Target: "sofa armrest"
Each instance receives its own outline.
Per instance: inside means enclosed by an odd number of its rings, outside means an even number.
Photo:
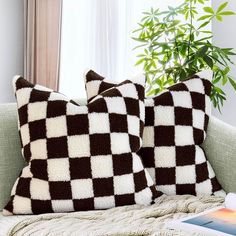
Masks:
[[[17,126],[17,121],[16,104],[0,104],[0,212],[4,206],[9,198],[11,189],[16,179],[25,163],[21,154],[20,141]]]
[[[210,117],[206,140],[204,141],[203,146],[209,161],[215,171],[217,178],[225,191],[228,192],[236,192],[236,128],[221,121],[214,117]]]

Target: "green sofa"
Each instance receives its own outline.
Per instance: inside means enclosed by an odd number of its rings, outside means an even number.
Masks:
[[[17,127],[17,119],[16,104],[0,104],[0,212],[10,196],[10,192],[14,182],[16,179],[25,163],[22,157]],[[236,192],[236,128],[226,124],[214,117],[211,117],[208,129],[207,137],[203,145],[206,152],[207,156],[215,171],[219,181],[223,187],[228,192]],[[84,101],[80,101],[80,103],[84,103]]]

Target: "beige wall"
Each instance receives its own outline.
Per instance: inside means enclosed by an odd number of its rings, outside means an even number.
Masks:
[[[23,74],[23,19],[23,0],[0,0],[0,103],[14,101],[14,96],[11,85],[12,77],[16,74]]]

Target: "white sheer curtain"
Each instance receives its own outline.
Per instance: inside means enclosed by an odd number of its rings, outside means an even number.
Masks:
[[[150,9],[151,6],[164,9],[169,5],[179,5],[181,1],[171,0],[82,0],[64,0],[63,4],[62,27],[61,57],[60,74],[60,91],[72,97],[85,97],[83,74],[86,69],[92,69],[106,77],[113,80],[123,80],[132,74],[136,74],[141,71],[141,67],[134,66],[136,59],[137,51],[132,50],[137,44],[132,38],[132,31],[137,28],[137,22],[139,22],[142,16],[142,12]]]

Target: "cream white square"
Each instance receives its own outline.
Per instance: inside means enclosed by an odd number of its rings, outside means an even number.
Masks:
[[[90,144],[89,135],[76,135],[74,136],[68,136],[68,139],[67,144],[68,142],[68,147],[69,157],[73,158],[78,157],[86,157],[90,156]]]
[[[201,164],[205,162],[206,162],[206,158],[204,153],[201,147],[197,146],[195,146],[195,160],[196,164]]]
[[[212,191],[213,191],[211,182],[209,179],[203,182],[199,183],[196,184],[196,194],[199,195],[208,195],[208,196],[212,195]]]
[[[175,147],[155,147],[155,166],[158,167],[162,168],[175,167],[176,165],[176,154]]]
[[[210,116],[211,114],[211,102],[209,97],[205,95],[205,110],[206,114]]]
[[[204,126],[205,114],[203,111],[194,109],[192,110],[193,122],[193,127],[203,130],[204,130]]]
[[[32,214],[31,204],[31,200],[28,198],[23,197],[19,196],[16,195],[14,198],[13,205],[14,213],[17,214]]]
[[[136,136],[139,136],[140,132],[140,121],[138,117],[129,115],[127,116],[128,126],[128,133]]]
[[[114,196],[110,196],[108,197],[98,197],[94,198],[94,203],[95,209],[106,209],[115,207],[115,200]]]
[[[185,126],[177,125],[179,126],[175,126],[175,144],[178,146],[192,145],[194,144],[193,133],[193,128],[189,126]]]
[[[29,128],[28,124],[26,124],[20,127],[20,132],[23,146],[27,145],[30,141],[30,137]]]
[[[203,80],[197,79],[192,79],[190,80],[184,82],[184,83],[188,88],[189,92],[190,91],[196,92],[204,94],[205,92],[204,87],[202,81]]]
[[[69,99],[64,95],[60,93],[54,92],[53,91],[50,95],[48,100],[50,101],[61,100],[65,101],[69,101]]]
[[[154,127],[152,126],[145,126],[143,132],[143,143],[142,147],[153,147],[155,146],[154,141]]]
[[[112,154],[116,154],[129,153],[131,151],[130,148],[129,138],[128,134],[124,133],[112,133],[110,134],[111,140],[111,148]]]
[[[90,198],[94,196],[93,188],[93,184],[91,179],[79,179],[77,180],[73,180],[71,181],[72,195],[73,199],[81,199]]]
[[[54,212],[56,213],[59,212],[57,213],[64,212],[70,212],[74,211],[73,202],[72,200],[52,200],[52,207]]]
[[[136,90],[134,86],[132,85],[134,84],[126,84],[119,86],[119,90],[124,97],[128,97],[131,98],[138,99],[137,91]]]
[[[97,81],[90,81],[86,83],[86,90],[88,94],[88,99],[89,99],[99,94],[99,89],[101,82],[100,80],[95,80]]]
[[[125,174],[127,175],[115,176],[114,177],[114,193],[118,195],[120,195],[130,193],[134,193],[135,191],[134,187],[134,183],[133,174]]]
[[[174,107],[168,106],[155,106],[154,111],[155,117],[154,121],[155,126],[162,125],[167,126],[171,126],[175,125],[175,120]]]
[[[49,118],[46,120],[47,132],[47,136],[48,138],[57,137],[67,136],[67,126],[66,117],[64,116],[59,116],[61,117]]]
[[[189,165],[187,166],[177,166],[176,169],[176,183],[179,184],[192,184],[196,183],[196,174],[195,165]]]
[[[30,191],[31,197],[32,199],[41,200],[51,200],[50,194],[48,181],[41,180],[39,179],[33,178],[30,183]]]
[[[215,177],[215,174],[213,169],[209,162],[207,160],[207,167],[209,175],[210,180],[211,179]]]
[[[16,94],[17,100],[18,109],[23,106],[29,103],[31,91],[32,91],[32,88],[24,88],[17,90]]]
[[[133,172],[136,173],[137,173],[143,170],[144,169],[143,164],[140,157],[135,153],[132,153],[133,159]]]
[[[165,194],[168,195],[176,195],[176,185],[174,184],[172,185],[158,185],[158,191],[160,191]]]
[[[49,181],[70,181],[70,171],[69,162],[68,158],[59,158],[55,159],[50,159],[47,161],[48,167],[48,173]]]
[[[135,193],[135,202],[138,204],[146,206],[150,205],[150,203],[152,200],[152,193],[150,189],[151,188],[146,188],[140,191]]]
[[[109,117],[108,113],[91,113],[88,115],[89,121],[89,132],[90,134],[99,133],[110,133],[110,126]]]
[[[91,161],[92,177],[95,178],[104,178],[113,176],[113,167],[112,156],[110,155],[103,155],[99,156],[91,156]]]
[[[71,115],[84,114],[88,114],[88,110],[87,106],[78,106],[71,103],[68,103],[67,106],[67,115]]]
[[[171,92],[173,99],[174,105],[175,107],[179,107],[192,108],[192,102],[191,97],[189,92],[185,91],[177,92],[171,91]]]
[[[105,99],[107,105],[108,111],[109,113],[126,114],[127,114],[126,107],[124,100],[122,97],[107,97],[103,98]]]
[[[34,102],[36,103],[32,103],[28,104],[28,120],[29,122],[32,121],[43,119],[45,119],[47,115],[47,102]]]
[[[32,159],[47,159],[47,146],[46,139],[42,139],[38,140],[31,142],[30,146]]]

